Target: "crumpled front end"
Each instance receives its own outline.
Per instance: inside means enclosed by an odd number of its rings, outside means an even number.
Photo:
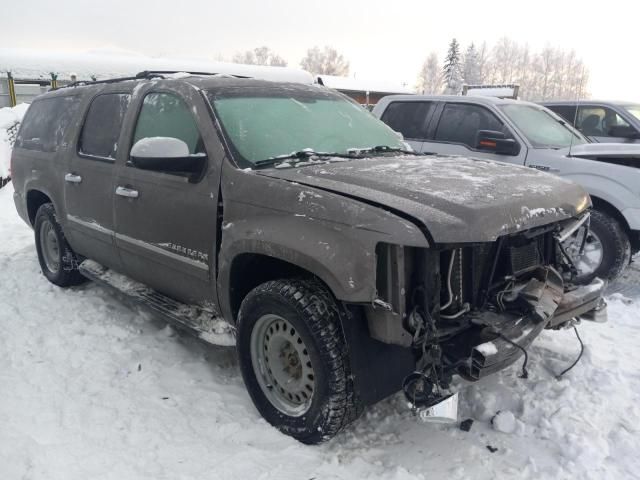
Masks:
[[[407,248],[380,244],[378,251],[378,300],[367,312],[369,330],[374,338],[386,342],[413,348],[416,355],[417,368],[434,388],[448,386],[453,375],[457,374],[469,380],[476,380],[505,368],[520,358],[544,328],[561,328],[580,319],[602,321],[606,319],[606,308],[602,296],[606,283],[598,279],[587,285],[572,284],[573,268],[558,242],[569,230],[582,227],[587,223],[583,217],[577,218],[501,237],[495,242],[446,245],[427,249]]]

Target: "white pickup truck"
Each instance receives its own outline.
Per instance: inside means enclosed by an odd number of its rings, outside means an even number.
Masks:
[[[480,96],[433,96],[395,95],[385,97],[373,108],[373,114],[403,135],[405,139],[416,151],[476,157],[524,165],[557,174],[581,184],[589,192],[594,206],[589,232],[575,235],[567,241],[566,248],[585,282],[597,277],[612,279],[618,276],[629,262],[632,254],[640,250],[640,145],[592,143],[564,120],[546,108],[536,104],[517,100]]]

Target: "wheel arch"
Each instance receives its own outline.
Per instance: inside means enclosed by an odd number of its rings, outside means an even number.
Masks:
[[[592,200],[593,208],[607,214],[616,220],[621,226],[631,242],[632,250],[635,252],[640,250],[640,239],[638,235],[634,235],[627,220],[617,207],[597,195],[590,195]]]
[[[45,203],[53,203],[51,196],[41,190],[37,189],[30,189],[26,194],[26,202],[28,218],[32,228],[35,224],[35,220],[38,209]]]
[[[227,307],[234,322],[236,321],[241,302],[251,290],[259,285],[268,281],[284,278],[301,277],[315,278],[320,282],[335,296],[335,292],[318,273],[283,259],[258,252],[245,252],[237,255],[232,260],[228,270],[228,288],[222,292],[225,297],[222,303],[223,310]]]

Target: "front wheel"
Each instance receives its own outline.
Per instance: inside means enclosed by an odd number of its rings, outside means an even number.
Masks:
[[[324,286],[314,280],[278,280],[266,282],[252,290],[243,301],[239,313],[237,335],[237,346],[243,378],[255,406],[267,421],[284,433],[308,444],[316,444],[330,438],[353,419],[354,405],[346,347],[341,328],[338,306]]]
[[[631,254],[630,240],[624,229],[616,219],[605,213],[594,209],[591,214],[589,231],[584,239],[584,230],[581,229],[565,241],[564,247],[576,266],[578,273],[576,280],[579,283],[588,283],[597,277],[610,280],[615,280],[629,263]],[[584,241],[584,246],[581,255],[579,250]]]

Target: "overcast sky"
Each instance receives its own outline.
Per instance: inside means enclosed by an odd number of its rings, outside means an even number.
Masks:
[[[351,74],[359,78],[376,78],[414,86],[420,65],[431,50],[436,51],[442,60],[450,39],[455,36],[465,48],[470,41],[493,43],[504,35],[538,50],[547,45],[576,50],[591,70],[590,90],[593,97],[640,101],[640,67],[637,57],[640,4],[637,0],[596,4],[591,2],[558,0],[506,1],[439,1],[325,0],[321,2],[298,0],[249,1],[189,0],[121,0],[93,2],[89,0],[30,0],[26,2],[8,1],[2,3],[0,21],[0,47],[14,47],[82,51],[105,47],[129,50],[151,55],[215,58],[221,56],[229,58],[236,52],[264,45],[271,47],[293,66],[297,67],[307,48],[316,45],[330,45],[338,49],[351,62]]]

